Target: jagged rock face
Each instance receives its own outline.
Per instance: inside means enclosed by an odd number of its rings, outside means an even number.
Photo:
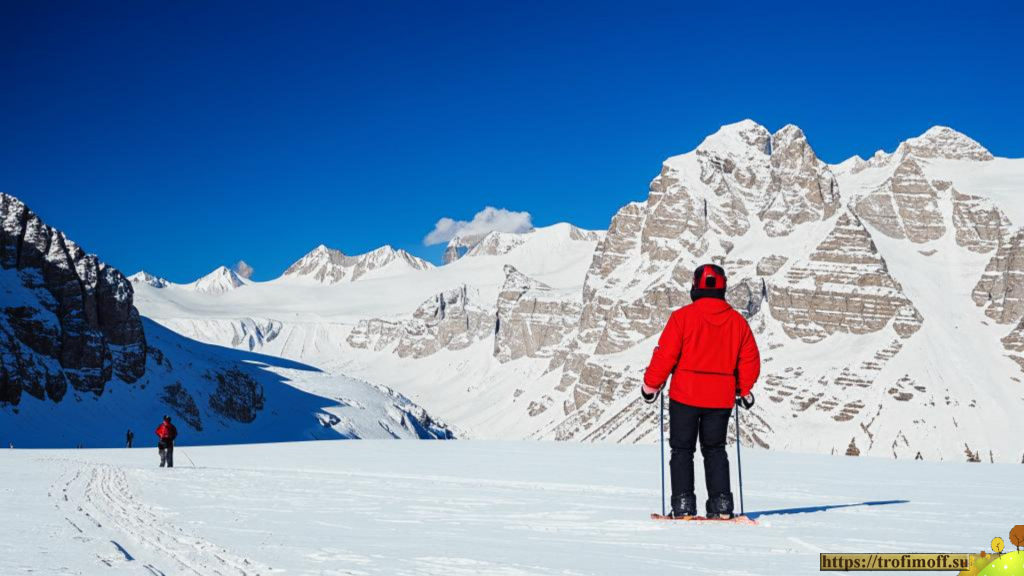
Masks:
[[[1004,235],[1011,225],[1009,220],[997,206],[989,199],[971,195],[961,194],[954,187],[952,191],[953,205],[952,221],[955,229],[955,237],[958,245],[978,253],[986,253],[998,248],[1000,238]]]
[[[145,373],[146,343],[140,318],[134,306],[131,283],[118,271],[100,262],[56,230],[46,225],[20,201],[6,194],[0,194],[0,266],[10,297],[0,320],[0,401],[17,405],[23,391],[39,399],[49,398],[57,403],[62,399],[69,385],[76,390],[101,395],[109,381],[115,376],[128,383],[134,382]]]
[[[768,203],[760,215],[765,224],[765,231],[770,236],[787,236],[799,224],[827,219],[835,213],[840,205],[838,186],[834,176],[826,165],[819,160],[809,145],[803,132],[795,126],[788,125],[772,136],[771,159],[771,183]]]
[[[839,217],[834,228],[809,257],[791,266],[782,280],[772,282],[769,289],[769,308],[773,317],[779,321],[788,336],[814,343],[836,332],[859,334],[880,331],[892,320],[899,335],[910,336],[921,326],[922,318],[896,281],[889,275],[887,267],[862,223],[852,213],[844,212]]]
[[[457,350],[466,348],[475,342],[488,337],[494,333],[494,314],[477,306],[470,301],[470,293],[466,286],[441,293],[421,305],[406,324],[396,350],[400,357],[423,357],[434,353],[442,349]]]
[[[1005,235],[1001,238],[997,249],[972,293],[972,298],[977,305],[986,307],[985,314],[999,323],[1008,324],[1018,322],[1024,315],[1024,228]]]
[[[264,393],[262,385],[249,375],[237,369],[233,368],[206,375],[208,379],[216,382],[216,389],[209,399],[210,408],[225,417],[243,423],[250,423],[254,421],[257,415],[264,407]]]
[[[889,237],[900,239],[906,238],[915,243],[923,243],[940,238],[945,234],[945,226],[938,202],[939,191],[929,182],[919,164],[912,157],[907,157],[898,164],[892,176],[877,189],[859,200],[855,209],[858,216]]]
[[[787,256],[777,255],[771,255],[763,257],[757,264],[756,273],[760,276],[771,276],[775,274],[787,263],[789,259]]]
[[[356,348],[380,351],[398,342],[394,352],[401,357],[423,358],[444,349],[451,350],[461,350],[478,341],[493,335],[495,331],[495,316],[493,312],[480,308],[474,303],[469,289],[463,285],[458,288],[440,293],[421,304],[409,319],[394,322],[378,319],[362,320],[348,336],[347,343]]]
[[[494,339],[494,356],[504,363],[523,357],[550,357],[557,345],[561,343],[567,334],[576,327],[581,307],[578,302],[553,294],[549,286],[525,276],[510,265],[505,265],[506,280],[497,299],[497,317]]]

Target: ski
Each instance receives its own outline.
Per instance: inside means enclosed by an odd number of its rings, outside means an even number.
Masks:
[[[666,521],[695,522],[726,523],[757,526],[759,524],[753,519],[743,515],[734,517],[730,519],[714,519],[702,516],[694,516],[681,518],[677,518],[656,513],[651,513],[651,520]]]

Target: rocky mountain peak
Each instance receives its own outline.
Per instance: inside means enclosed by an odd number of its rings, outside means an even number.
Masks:
[[[349,257],[339,250],[330,248],[323,244],[321,244],[294,263],[284,272],[283,277],[309,277],[321,283],[332,284],[343,280],[347,275],[347,268],[352,265]]]
[[[771,133],[763,126],[751,120],[747,119],[739,122],[722,126],[718,131],[704,139],[697,148],[697,152],[714,155],[721,157],[749,157],[753,155],[760,155],[767,156],[771,154]]]
[[[193,291],[210,294],[222,294],[246,285],[246,281],[233,271],[225,266],[220,266],[213,271],[190,285]]]
[[[920,136],[906,140],[897,148],[897,155],[903,156],[910,155],[920,159],[931,159],[936,158],[954,160],[965,160],[988,161],[993,159],[992,154],[975,140],[951,128],[943,126],[934,126]]]
[[[167,280],[142,270],[128,277],[128,280],[134,285],[145,284],[155,288],[161,289],[166,287],[170,284]]]

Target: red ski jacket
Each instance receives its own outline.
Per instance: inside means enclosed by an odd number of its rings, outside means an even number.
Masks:
[[[156,435],[162,440],[168,440],[173,442],[176,438],[177,433],[176,428],[174,425],[167,422],[162,422],[160,426],[155,431]]]
[[[660,338],[644,377],[644,382],[649,388],[661,389],[671,373],[670,399],[692,406],[710,408],[733,408],[737,389],[742,397],[749,394],[760,373],[760,356],[753,334],[746,320],[723,299],[703,298],[672,313]]]

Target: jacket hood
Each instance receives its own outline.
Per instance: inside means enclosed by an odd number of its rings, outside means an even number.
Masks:
[[[727,322],[734,311],[730,304],[725,299],[711,298],[701,298],[690,305],[697,307],[703,320],[717,326],[721,326]]]

